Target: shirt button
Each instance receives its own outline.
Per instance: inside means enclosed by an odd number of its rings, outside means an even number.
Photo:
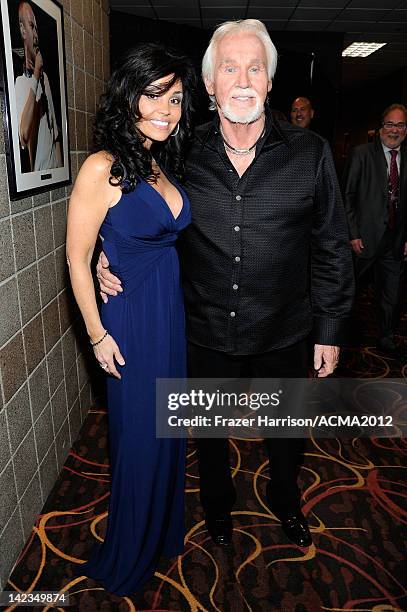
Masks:
[[[238,285],[236,284],[233,285],[233,290],[237,290],[238,289]]]
[[[239,232],[240,231],[240,227],[239,226],[235,226],[234,229],[235,232]]]
[[[239,201],[243,198],[239,195],[237,195],[235,199],[238,201]]]
[[[242,259],[238,256],[235,257],[235,262],[239,263],[241,260]]]
[[[230,315],[232,318],[236,316],[236,314],[233,310],[231,313],[230,311]]]

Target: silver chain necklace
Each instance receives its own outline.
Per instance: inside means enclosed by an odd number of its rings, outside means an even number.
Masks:
[[[234,147],[227,142],[224,136],[221,125],[220,126],[220,131],[224,144],[233,154],[242,156],[250,154],[255,148],[260,139],[263,137],[266,129],[265,125],[261,134],[252,146],[248,148],[238,148]]]

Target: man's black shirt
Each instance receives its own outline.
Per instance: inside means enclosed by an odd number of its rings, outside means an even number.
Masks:
[[[186,310],[188,340],[196,344],[232,354],[255,354],[289,346],[303,339],[312,332],[314,341],[321,344],[340,345],[343,341],[345,323],[351,308],[353,296],[353,273],[343,205],[329,146],[325,140],[311,131],[275,121],[267,112],[265,134],[259,142],[253,162],[240,178],[226,154],[219,130],[219,118],[199,128],[187,161],[185,187],[191,203],[192,223],[184,232],[179,242]]]

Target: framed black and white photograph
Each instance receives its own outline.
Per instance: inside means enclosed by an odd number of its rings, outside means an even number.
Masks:
[[[19,199],[32,194],[62,186],[71,182],[67,113],[66,72],[62,6],[53,0],[0,0],[1,13],[2,77],[0,81],[3,106],[3,115],[10,194],[11,199]]]

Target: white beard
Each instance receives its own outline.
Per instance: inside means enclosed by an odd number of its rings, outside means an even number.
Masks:
[[[231,109],[229,100],[226,102],[223,107],[219,107],[221,111],[225,118],[234,123],[248,124],[257,121],[261,116],[264,112],[264,103],[261,102],[257,96],[256,98],[256,103],[254,107],[244,113],[235,111]]]

